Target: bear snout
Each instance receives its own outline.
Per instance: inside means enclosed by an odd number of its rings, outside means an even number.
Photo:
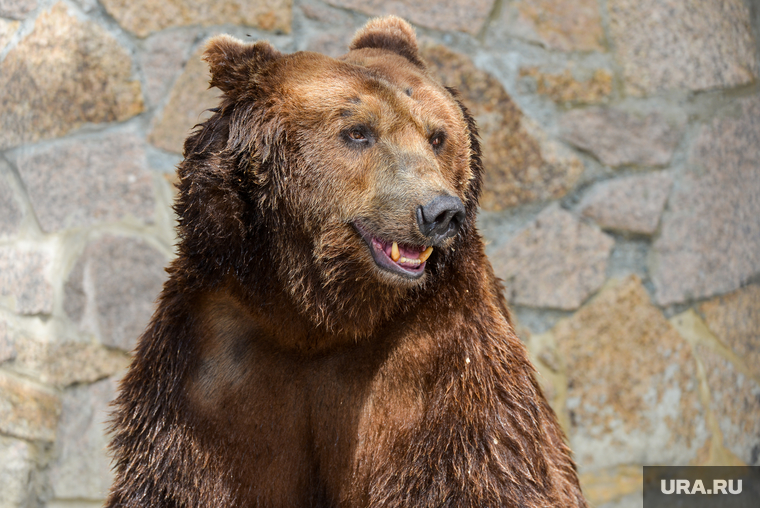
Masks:
[[[436,197],[426,204],[418,207],[416,211],[417,222],[420,232],[427,238],[431,239],[433,244],[439,244],[449,238],[456,235],[465,219],[465,209],[463,203],[458,197],[449,195],[441,195]]]

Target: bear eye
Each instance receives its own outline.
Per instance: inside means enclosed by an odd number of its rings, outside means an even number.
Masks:
[[[343,131],[342,135],[345,141],[350,145],[367,147],[372,145],[374,141],[374,138],[370,130],[364,126],[354,126]]]
[[[442,132],[438,132],[431,137],[429,141],[435,152],[438,153],[442,148],[444,144],[445,140],[445,134]]]
[[[348,136],[353,140],[358,141],[366,140],[364,133],[357,129],[353,129],[348,132]]]

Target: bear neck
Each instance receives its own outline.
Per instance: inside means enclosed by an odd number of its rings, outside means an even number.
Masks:
[[[341,347],[352,347],[370,341],[387,340],[386,330],[416,316],[441,310],[438,301],[443,293],[465,291],[469,281],[482,279],[479,268],[487,265],[482,249],[471,247],[481,245],[479,237],[471,226],[462,231],[453,246],[430,261],[424,282],[416,287],[396,287],[371,279],[365,279],[362,284],[355,284],[355,278],[325,283],[317,266],[299,261],[310,258],[311,245],[292,230],[287,236],[273,225],[253,222],[244,240],[236,241],[230,236],[223,241],[199,241],[192,237],[181,243],[178,262],[186,265],[173,273],[182,279],[181,284],[194,290],[197,295],[213,295],[217,298],[236,302],[234,307],[261,325],[272,342],[283,349],[304,354],[322,354]],[[291,255],[280,255],[284,249]],[[473,263],[473,258],[483,261]]]

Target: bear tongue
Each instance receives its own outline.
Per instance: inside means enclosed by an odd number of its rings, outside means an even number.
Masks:
[[[433,251],[433,246],[426,247],[406,246],[400,246],[394,241],[391,246],[391,250],[390,257],[393,262],[400,266],[411,268],[417,268],[423,265]]]
[[[424,246],[422,247],[414,247],[410,246],[398,245],[400,256],[409,259],[415,259],[419,258],[420,253],[424,250]]]
[[[417,246],[401,245],[395,242],[385,243],[387,242],[382,242],[382,249],[394,262],[398,262],[394,258],[393,253],[394,245],[398,250],[399,258],[405,258],[411,260],[415,260],[419,258],[421,253],[425,250],[425,246]]]

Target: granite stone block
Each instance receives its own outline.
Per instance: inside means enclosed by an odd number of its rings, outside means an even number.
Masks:
[[[708,327],[720,341],[732,349],[750,370],[756,378],[760,380],[760,285],[752,284],[725,295],[714,298],[700,304],[698,309]]]
[[[664,305],[717,295],[735,290],[760,271],[760,191],[760,97],[737,100],[740,115],[717,118],[702,128],[690,153],[687,169],[675,185],[666,211],[663,216],[660,235],[654,243],[651,271],[658,302]]]
[[[90,21],[82,21],[69,14],[66,4],[58,3],[37,18],[33,31],[11,50],[0,64],[0,90],[4,91],[0,105],[0,149],[62,136],[88,123],[121,122],[143,111],[143,104],[139,81],[132,78],[132,60],[128,52],[100,26]]]
[[[541,44],[547,48],[562,51],[605,51],[605,39],[597,0],[515,0],[504,4],[500,21],[495,30],[502,30],[508,34]]]
[[[627,165],[650,166],[664,166],[669,163],[681,137],[681,129],[656,113],[640,117],[616,109],[595,107],[569,111],[562,116],[559,123],[561,137],[568,142],[591,153],[604,164],[613,167]]]
[[[85,227],[103,222],[115,222],[131,216],[145,222],[153,222],[155,204],[152,182],[143,144],[135,134],[109,134],[93,139],[65,141],[52,146],[25,152],[18,160],[19,171],[42,229],[46,232],[56,232],[64,229]]]
[[[31,315],[36,314],[48,314],[52,312],[54,292],[50,281],[52,258],[49,252],[42,250],[37,250],[3,245],[0,249],[0,297],[11,297],[15,302],[15,311],[19,314]]]
[[[709,438],[704,409],[700,400],[696,363],[690,347],[653,304],[639,278],[634,275],[623,280],[608,283],[601,292],[572,316],[560,321],[553,330],[560,354],[564,362],[568,382],[566,407],[570,421],[569,438],[577,460],[587,469],[608,468],[621,465],[654,463],[689,465]]]
[[[100,0],[108,12],[121,26],[140,37],[172,27],[194,25],[207,25],[230,24],[254,27],[270,31],[290,32],[292,19],[292,0],[220,0],[212,2],[200,2],[196,0],[166,0],[157,3],[147,0]]]
[[[723,445],[749,466],[760,466],[760,384],[754,379],[743,374],[728,360],[705,346],[697,346],[697,352],[704,365],[709,386],[712,409],[717,419],[720,430],[723,436]]]
[[[396,0],[391,2],[380,0],[326,0],[329,4],[340,7],[355,10],[371,16],[397,15],[415,24],[443,31],[459,31],[476,35],[482,28],[492,10],[495,0],[442,0],[434,2],[420,2],[413,0]]]
[[[30,440],[38,440],[48,442],[54,441],[57,422],[60,412],[60,400],[56,395],[37,386],[0,371],[0,432],[9,435]]]
[[[525,306],[572,310],[577,308],[604,283],[607,262],[614,244],[614,240],[594,227],[579,221],[570,213],[556,206],[549,206],[527,227],[516,235],[513,239],[490,256],[496,275],[504,280],[507,298],[510,303]]]
[[[0,239],[13,237],[18,233],[22,221],[24,217],[24,210],[14,188],[10,183],[9,179],[10,175],[10,169],[4,161],[0,159]]]
[[[64,310],[83,332],[89,333],[99,338],[102,344],[130,352],[147,325],[166,276],[164,268],[168,261],[165,256],[142,239],[116,236],[103,236],[89,244],[70,273],[64,288]]]
[[[578,206],[581,215],[592,219],[600,226],[605,229],[648,235],[653,234],[656,230],[672,186],[672,178],[669,174],[661,172],[644,175],[628,176],[602,182],[594,186],[583,198]]]
[[[183,71],[176,80],[170,92],[168,101],[160,114],[154,117],[148,137],[148,141],[155,146],[164,150],[182,155],[185,140],[189,135],[195,125],[201,123],[211,115],[208,109],[218,106],[221,93],[217,88],[209,89],[210,76],[207,64],[201,60],[201,48],[188,60]]]
[[[55,497],[59,499],[77,499],[98,500],[105,499],[112,481],[111,465],[106,450],[108,440],[106,434],[106,424],[109,414],[109,404],[116,394],[116,382],[112,379],[106,379],[96,383],[74,387],[67,390],[62,397],[62,408],[60,422],[57,429],[58,445],[57,457],[50,468],[50,482]]]
[[[609,0],[608,7],[611,38],[624,74],[626,92],[633,95],[643,95],[665,91],[670,89],[699,90],[734,87],[752,82],[758,78],[757,50],[747,3],[741,0]]]

